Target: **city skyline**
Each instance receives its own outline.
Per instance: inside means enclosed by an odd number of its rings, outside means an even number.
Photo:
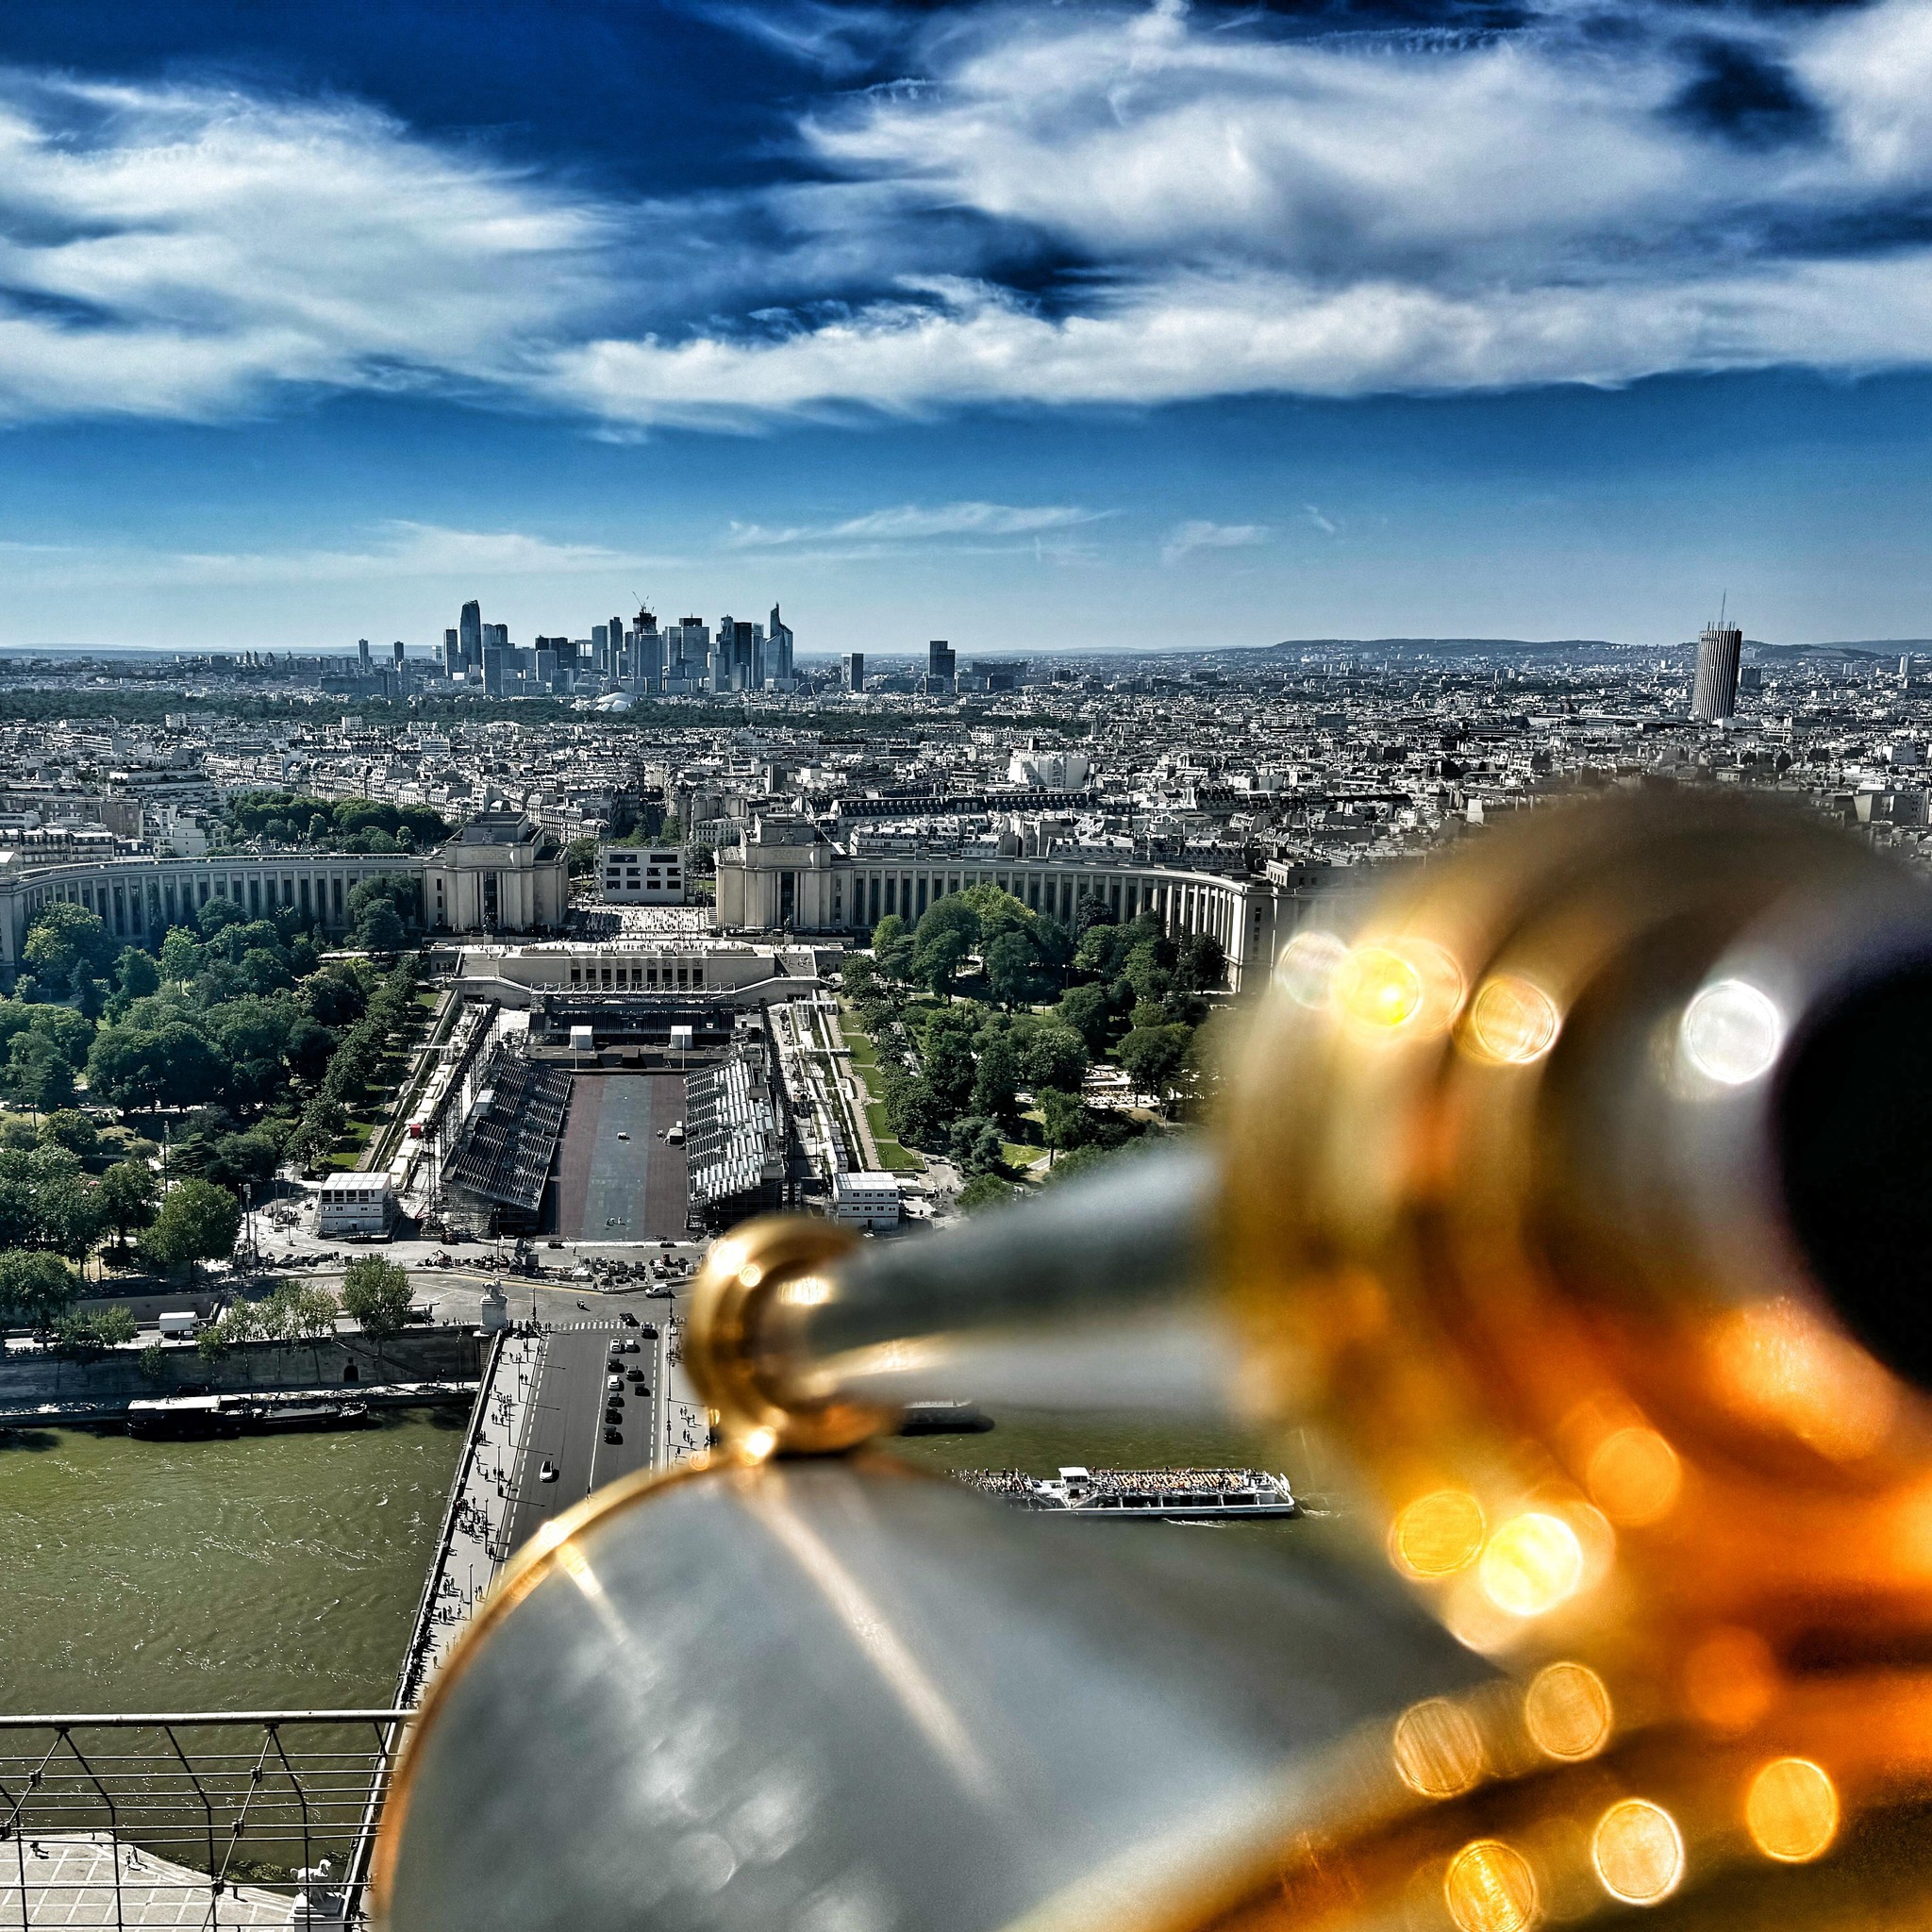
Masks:
[[[0,225],[18,238],[0,269],[0,643],[341,649],[365,633],[433,647],[450,606],[485,585],[518,637],[644,599],[705,610],[782,595],[817,649],[911,652],[936,627],[969,653],[1411,634],[1681,641],[1724,585],[1748,587],[1755,634],[1778,642],[1921,635],[1932,569],[1922,536],[1932,403],[1923,326],[1932,277],[1916,207],[1932,171],[1932,22],[1896,0],[1772,14],[1651,4],[1608,37],[1562,6],[1504,11],[1460,4],[1288,16],[1212,6],[582,8],[566,23],[520,0],[475,14],[422,2],[327,25],[198,0],[156,14],[22,6],[0,41]]]

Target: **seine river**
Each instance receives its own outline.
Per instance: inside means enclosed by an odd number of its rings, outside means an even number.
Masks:
[[[16,1713],[346,1707],[387,1705],[394,1684],[462,1440],[461,1411],[390,1411],[366,1431],[171,1444],[74,1430],[0,1437],[0,1708]],[[923,1467],[1016,1466],[1045,1474],[1066,1461],[1126,1467],[1179,1463],[1283,1465],[1260,1441],[1232,1430],[1122,1417],[1009,1414],[988,1435],[901,1441],[896,1450]],[[1266,1542],[1305,1526],[1283,1524],[1230,1531]]]
[[[462,1441],[462,1410],[378,1412],[376,1425],[361,1431],[166,1444],[63,1429],[0,1437],[0,1708],[9,1712],[185,1711],[386,1706],[391,1699]]]

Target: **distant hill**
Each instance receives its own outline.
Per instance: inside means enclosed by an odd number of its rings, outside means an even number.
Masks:
[[[1479,653],[1497,655],[1513,653],[1569,654],[1584,651],[1625,650],[1637,647],[1598,639],[1572,639],[1544,641],[1484,638],[1435,638],[1390,637],[1372,639],[1315,639],[1289,640],[1260,648],[1259,655],[1275,656],[1318,649],[1372,651],[1397,650],[1450,654]]]
[[[1541,641],[1491,638],[1431,638],[1391,637],[1370,639],[1292,639],[1258,648],[1253,655],[1281,657],[1311,650],[1393,651],[1443,654],[1529,655],[1565,656],[1583,653],[1624,652],[1696,647],[1694,637],[1673,644],[1634,644],[1598,639],[1571,639]],[[1773,644],[1746,638],[1745,649],[1770,658],[1790,660],[1815,658],[1884,659],[1910,653],[1932,653],[1932,639],[1867,640],[1794,644]]]

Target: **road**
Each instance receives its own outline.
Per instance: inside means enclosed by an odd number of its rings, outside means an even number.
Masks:
[[[651,1465],[658,1432],[657,1405],[663,1390],[662,1335],[656,1341],[612,1321],[592,1326],[556,1329],[545,1337],[541,1376],[514,1477],[516,1502],[507,1546],[512,1551],[523,1545],[542,1523],[571,1507],[602,1485]],[[611,1342],[638,1339],[641,1352],[622,1357],[625,1368],[641,1367],[647,1379],[643,1385],[627,1382],[618,1404],[622,1416],[619,1443],[608,1442],[606,1413]],[[558,1472],[554,1482],[541,1479],[546,1464]]]

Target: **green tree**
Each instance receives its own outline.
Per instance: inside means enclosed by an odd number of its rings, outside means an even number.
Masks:
[[[379,1341],[401,1332],[409,1311],[411,1292],[408,1275],[401,1266],[377,1257],[363,1257],[350,1263],[345,1272],[341,1301],[341,1310],[358,1322],[365,1332]]]
[[[1164,1108],[1173,1092],[1185,1064],[1191,1030],[1178,1024],[1136,1028],[1125,1036],[1117,1051],[1119,1059],[1141,1091],[1153,1093]]]
[[[159,1185],[152,1170],[142,1161],[128,1158],[110,1165],[102,1175],[99,1185],[100,1207],[107,1225],[114,1229],[120,1244],[125,1248],[128,1234],[152,1224]]]
[[[1094,1142],[1088,1142],[1071,1150],[1055,1159],[1048,1180],[1055,1184],[1073,1180],[1107,1163],[1118,1150],[1108,1148]]]
[[[196,924],[204,939],[212,940],[230,925],[245,923],[245,917],[241,908],[221,892],[215,892],[196,912]]]
[[[968,1174],[1000,1171],[1003,1166],[1005,1137],[999,1122],[984,1116],[971,1115],[954,1122],[948,1136],[948,1151],[956,1165]]]
[[[887,914],[874,927],[872,938],[874,958],[880,973],[892,980],[909,982],[914,976],[913,958],[914,948],[912,937],[904,920],[898,914]]]
[[[48,1334],[70,1310],[81,1289],[76,1272],[58,1257],[42,1252],[0,1251],[0,1324],[29,1327],[39,1334]]]
[[[176,926],[170,929],[161,943],[159,962],[160,977],[177,983],[193,979],[202,969],[204,948],[195,934],[185,927]]]
[[[225,1260],[232,1256],[240,1227],[242,1206],[232,1193],[206,1180],[189,1179],[173,1187],[163,1199],[155,1220],[142,1236],[142,1252],[153,1264],[172,1272],[191,1269],[199,1260]]]
[[[894,1076],[886,1079],[885,1108],[888,1123],[895,1136],[907,1146],[933,1147],[943,1143],[952,1114],[940,1102],[927,1081],[910,1077],[901,1070],[894,1070]]]
[[[856,1004],[864,1002],[875,996],[880,974],[874,960],[863,953],[851,953],[841,960],[839,971],[841,989]]]
[[[914,937],[911,964],[911,974],[938,996],[951,998],[956,975],[980,941],[980,919],[962,894],[949,894],[931,906],[919,922]]]
[[[599,841],[593,836],[586,836],[569,841],[564,850],[568,874],[574,878],[591,874],[596,868]]]
[[[355,944],[372,953],[391,955],[401,950],[408,940],[403,922],[391,905],[376,904],[367,908],[358,922],[355,930]]]
[[[1097,1054],[1105,1048],[1114,1025],[1113,1007],[1107,989],[1096,984],[1073,987],[1063,994],[1055,1010],[1054,1017],[1085,1042],[1091,1054]]]
[[[142,1350],[138,1359],[139,1371],[145,1380],[158,1384],[167,1376],[169,1365],[169,1353],[159,1341],[149,1344]]]
[[[145,950],[128,945],[121,953],[115,966],[115,983],[120,992],[129,999],[152,994],[158,990],[160,975],[156,960]]]
[[[100,1152],[100,1135],[92,1122],[77,1110],[60,1109],[49,1114],[41,1124],[39,1137],[41,1144],[59,1146],[72,1154],[85,1166],[96,1161]]]
[[[1093,1137],[1091,1112],[1076,1093],[1047,1087],[1040,1090],[1037,1096],[1042,1119],[1042,1135],[1046,1145],[1054,1151],[1056,1166],[1060,1155],[1085,1144]]]
[[[261,1330],[268,1339],[286,1341],[324,1340],[333,1336],[340,1308],[335,1297],[325,1289],[284,1280],[256,1307]]]
[[[1036,1092],[1051,1088],[1077,1093],[1089,1066],[1089,1050],[1082,1036],[1065,1024],[1041,1024],[1024,1038],[1019,1049],[1021,1079]]]
[[[1015,1113],[1020,1074],[1018,1056],[1011,1041],[1004,1035],[983,1040],[976,1062],[970,1101],[975,1113],[1002,1122],[1010,1121]]]
[[[976,1070],[971,1044],[971,1035],[960,1029],[934,1024],[927,1026],[924,1058],[925,1080],[935,1098],[950,1120],[968,1108],[974,1089]]]
[[[71,1311],[59,1319],[54,1329],[55,1341],[63,1351],[84,1355],[95,1354],[131,1343],[140,1331],[130,1309],[118,1304],[107,1309],[86,1312]]]
[[[1199,933],[1186,936],[1179,943],[1177,950],[1176,974],[1181,983],[1191,991],[1210,991],[1222,986],[1225,977],[1226,957],[1221,941],[1211,934]]]
[[[347,1112],[341,1103],[325,1095],[315,1095],[306,1106],[299,1124],[284,1150],[289,1158],[298,1161],[306,1168],[313,1168],[319,1165],[347,1127]]]
[[[118,947],[98,915],[71,902],[57,901],[44,907],[28,927],[21,956],[45,990],[61,993],[75,987],[77,976],[97,976],[110,970]]]
[[[970,1177],[961,1188],[957,1198],[959,1208],[970,1213],[1011,1202],[1015,1191],[1011,1185],[992,1172],[982,1172]]]
[[[75,1261],[83,1260],[96,1245],[107,1224],[98,1185],[76,1174],[50,1177],[35,1191],[35,1218],[41,1242]]]
[[[983,955],[989,991],[994,1000],[1008,1008],[1028,1006],[1047,996],[1053,990],[1054,978],[1029,933],[1012,930],[1001,933],[985,943]]]
[[[75,1096],[75,1070],[51,1036],[36,1030],[15,1036],[9,1049],[5,1077],[8,1094],[18,1102],[42,1113],[69,1108]]]

